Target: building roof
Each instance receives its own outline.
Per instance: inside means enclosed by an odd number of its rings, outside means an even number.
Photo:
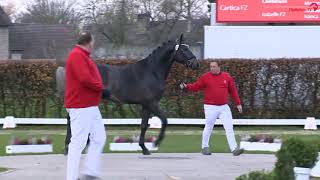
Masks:
[[[58,58],[55,56],[63,54],[74,45],[75,41],[75,27],[71,25],[56,24],[52,25],[46,24],[14,24],[9,27],[9,50],[12,52],[19,51],[23,51],[23,57],[21,58],[28,59]]]

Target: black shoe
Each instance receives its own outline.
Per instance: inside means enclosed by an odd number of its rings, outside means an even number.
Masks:
[[[202,149],[201,153],[204,155],[211,155],[211,153],[209,149],[209,147],[206,147]]]
[[[102,180],[100,178],[93,176],[88,175],[84,175],[81,179],[82,180]]]
[[[238,156],[244,153],[244,149],[238,147],[233,151],[232,152],[234,156]]]

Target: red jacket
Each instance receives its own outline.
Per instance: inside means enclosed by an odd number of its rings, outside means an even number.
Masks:
[[[89,57],[90,53],[78,46],[75,46],[69,55],[66,62],[66,77],[65,104],[65,108],[82,108],[94,106],[98,106],[101,99],[103,86],[102,79],[96,65],[93,60]]]
[[[240,105],[240,99],[238,95],[237,90],[235,86],[233,78],[227,73],[226,72],[222,72],[217,75],[212,74],[211,72],[204,73],[195,83],[191,84],[187,84],[186,88],[190,91],[194,91],[195,92],[200,90],[204,90],[204,104],[215,105],[224,105],[228,103],[228,95],[230,94],[236,105]]]

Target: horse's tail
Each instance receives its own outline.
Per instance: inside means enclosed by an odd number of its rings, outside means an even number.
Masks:
[[[65,88],[65,68],[60,66],[59,66],[56,71],[56,85],[57,95],[61,98],[63,99],[64,98]]]

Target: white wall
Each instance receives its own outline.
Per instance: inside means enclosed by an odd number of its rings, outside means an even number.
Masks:
[[[205,45],[204,54],[205,58],[277,58],[281,58],[285,57],[290,58],[320,57],[320,26],[205,26]]]

